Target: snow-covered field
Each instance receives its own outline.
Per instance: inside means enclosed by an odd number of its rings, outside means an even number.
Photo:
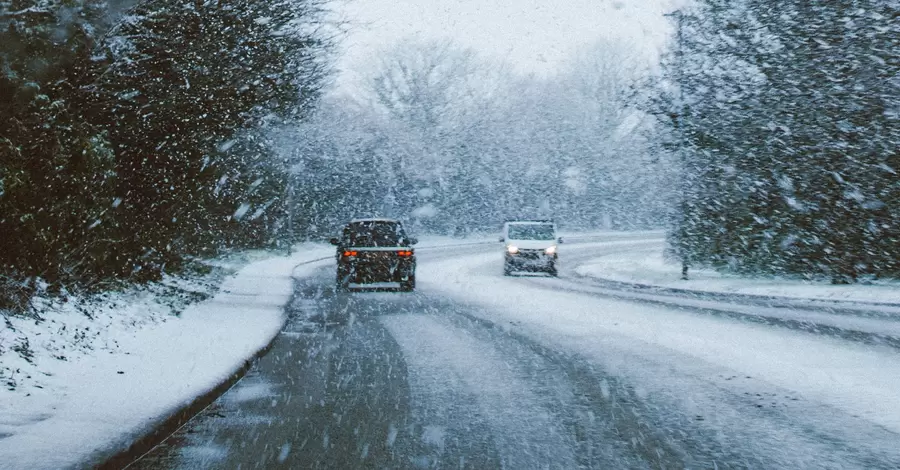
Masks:
[[[665,260],[663,254],[663,243],[605,255],[580,264],[575,271],[580,275],[621,282],[700,291],[809,299],[896,303],[900,304],[900,281],[874,281],[867,284],[833,285],[823,281],[809,281],[773,277],[767,278],[750,278],[720,273],[712,270],[690,269],[688,280],[681,280],[681,265]]]
[[[173,298],[173,290],[158,286],[125,292],[87,302],[80,311],[72,303],[45,305],[40,312],[43,321],[9,318],[0,335],[4,389],[0,390],[0,468],[20,469],[35,468],[47,469],[80,466],[121,450],[178,409],[223,382],[276,336],[284,320],[283,308],[292,294],[292,271],[301,262],[333,255],[333,247],[301,244],[292,256],[258,253],[216,262],[219,274],[191,280],[176,280],[184,299]],[[192,303],[190,297],[204,297],[208,299]]]

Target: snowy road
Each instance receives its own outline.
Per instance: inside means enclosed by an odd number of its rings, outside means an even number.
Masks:
[[[411,294],[384,292],[334,293],[332,262],[307,266],[309,276],[299,280],[289,322],[270,352],[229,392],[132,468],[685,468],[899,468],[900,460],[900,311],[858,305],[837,307],[798,302],[774,305],[744,297],[730,298],[644,291],[605,284],[575,275],[575,265],[605,253],[645,249],[652,240],[627,239],[563,245],[561,278],[503,277],[498,245],[419,250],[419,290]]]

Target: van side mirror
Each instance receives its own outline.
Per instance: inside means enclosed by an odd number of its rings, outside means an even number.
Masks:
[[[330,244],[335,246],[339,245],[339,239],[337,238],[331,238],[329,241]]]
[[[559,244],[563,244],[564,242],[563,238],[561,237],[560,236],[557,240],[558,245]]]

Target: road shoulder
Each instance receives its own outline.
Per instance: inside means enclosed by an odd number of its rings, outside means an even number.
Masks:
[[[290,300],[293,290],[292,274],[296,264],[330,255],[331,249],[309,244],[291,256],[271,256],[249,263],[223,281],[214,297],[187,306],[178,316],[169,316],[157,323],[108,331],[103,344],[85,354],[54,365],[50,386],[31,393],[6,394],[3,407],[42,410],[39,415],[20,414],[18,423],[7,420],[3,423],[6,436],[0,439],[0,468],[53,468],[117,466],[165,436],[165,431],[190,417],[197,409],[220,394],[244,372],[249,361],[265,351],[284,323],[284,306]]]

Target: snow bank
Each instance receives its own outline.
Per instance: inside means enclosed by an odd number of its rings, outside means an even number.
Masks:
[[[30,362],[9,351],[1,356],[4,369],[21,377],[16,387],[6,386],[0,391],[0,469],[62,468],[97,463],[90,460],[122,450],[181,407],[225,381],[279,332],[284,320],[283,308],[292,294],[292,270],[299,263],[331,256],[333,248],[320,245],[304,245],[292,256],[270,257],[250,262],[216,286],[206,288],[217,293],[206,300],[186,306],[179,316],[173,316],[169,299],[152,292],[122,294],[102,308],[91,310],[92,320],[67,305],[55,312],[42,312],[45,321],[14,319],[0,333],[0,342],[14,330],[28,336],[34,354]],[[200,288],[202,281],[183,282],[182,289]]]
[[[752,278],[720,273],[712,270],[690,269],[689,280],[681,280],[681,265],[666,261],[663,256],[663,246],[661,242],[658,246],[641,247],[635,250],[628,250],[595,258],[576,267],[576,274],[600,279],[652,286],[708,292],[840,301],[869,302],[900,303],[900,281],[880,281],[869,284],[835,285],[826,283],[774,277]]]

